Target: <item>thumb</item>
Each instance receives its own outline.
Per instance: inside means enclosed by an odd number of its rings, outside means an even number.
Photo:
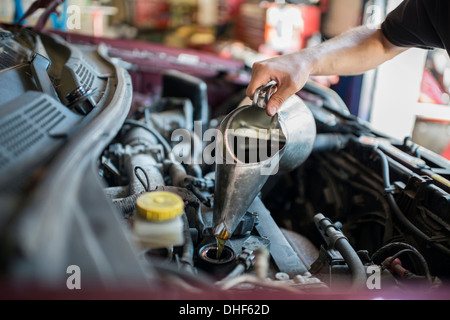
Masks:
[[[285,91],[278,89],[270,98],[267,104],[266,109],[266,113],[270,116],[274,116],[278,111],[285,101],[290,95]]]

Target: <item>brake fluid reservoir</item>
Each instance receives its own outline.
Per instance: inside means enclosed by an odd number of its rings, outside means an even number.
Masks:
[[[179,246],[184,243],[183,230],[184,230],[182,216],[184,208],[183,200],[177,195],[173,193],[164,191],[155,191],[146,193],[138,197],[133,227],[134,233],[143,248],[166,248],[174,246]]]

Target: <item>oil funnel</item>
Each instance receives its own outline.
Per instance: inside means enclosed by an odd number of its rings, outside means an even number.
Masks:
[[[232,234],[245,213],[270,176],[280,171],[291,171],[304,162],[311,152],[316,134],[315,122],[312,114],[308,108],[298,96],[292,96],[285,101],[275,116],[271,117],[266,114],[264,101],[268,100],[269,92],[274,84],[262,87],[255,93],[254,102],[247,98],[242,102],[240,106],[227,115],[220,124],[220,133],[217,139],[216,150],[219,154],[216,159],[216,181],[214,197],[214,211],[213,215],[214,229],[214,235],[220,239],[228,239]]]

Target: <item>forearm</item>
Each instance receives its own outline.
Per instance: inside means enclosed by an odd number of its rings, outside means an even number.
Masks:
[[[277,81],[277,90],[272,96],[267,105],[267,113],[272,116],[287,98],[301,89],[311,75],[350,75],[362,73],[379,65],[407,49],[392,45],[383,35],[381,30],[364,27],[358,27],[323,43],[315,47],[305,49],[298,52],[268,59],[254,64],[252,70],[252,78],[247,89],[247,95],[252,98],[256,89],[272,80]]]
[[[394,46],[385,38],[380,29],[372,29],[365,27],[359,27],[342,34],[315,47],[306,49],[297,53],[301,56],[300,59],[305,58],[310,60],[310,75],[349,75],[360,74],[376,67],[386,61],[387,61],[407,49]]]

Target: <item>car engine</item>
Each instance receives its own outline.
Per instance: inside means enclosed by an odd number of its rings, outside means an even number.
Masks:
[[[147,298],[244,298],[251,294],[254,299],[279,297],[304,298],[312,295],[321,297],[402,297],[446,293],[450,272],[450,162],[406,138],[400,142],[372,129],[351,113],[336,93],[311,81],[295,96],[312,118],[292,125],[302,138],[312,129],[312,141],[299,143],[292,157],[305,157],[296,166],[267,176],[262,183],[252,183],[253,175],[230,177],[232,169],[218,175],[217,152],[218,132],[228,115],[245,104],[246,82],[235,80],[250,73],[245,66],[194,52],[174,52],[170,48],[148,47],[131,42],[114,42],[46,32],[5,24],[0,30],[0,256],[0,283],[9,294],[23,295],[28,289],[69,294],[75,269],[80,273],[82,290],[100,295],[106,292],[144,292]],[[143,242],[136,230],[140,196],[166,191],[182,200],[180,240],[176,245],[155,245],[153,236]],[[214,214],[220,199],[227,196],[229,200],[220,208],[238,216],[232,232],[223,241],[223,252],[219,254]],[[155,231],[163,227],[156,222]]]

